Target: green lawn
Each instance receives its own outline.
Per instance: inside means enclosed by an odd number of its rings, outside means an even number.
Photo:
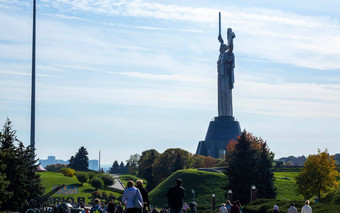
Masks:
[[[84,198],[86,203],[90,202],[92,199],[92,194],[91,194],[94,190],[94,188],[88,183],[84,183],[82,187],[81,184],[77,179],[76,177],[67,177],[62,174],[63,173],[49,172],[40,172],[41,179],[43,187],[45,187],[45,194],[51,191],[53,186],[56,186],[64,184],[68,186],[74,187],[79,190],[75,191],[75,194],[54,194],[52,197],[52,200],[56,201],[56,198],[53,198],[54,197],[60,198],[60,202],[61,202],[67,199],[72,202],[71,198],[73,198],[74,202],[79,202],[78,198]],[[122,195],[121,194],[107,190],[99,190],[100,194],[104,191],[108,194],[114,194],[117,198]]]
[[[299,172],[275,172],[274,175],[276,179],[274,183],[274,184],[277,189],[277,195],[276,199],[279,200],[284,200],[288,201],[292,200],[297,201],[303,201],[303,196],[298,194],[296,191],[295,181],[295,177],[297,176]]]
[[[183,187],[186,188],[185,197],[185,202],[189,202],[193,199],[192,188],[195,192],[196,200],[198,204],[209,206],[211,201],[212,194],[215,194],[217,205],[225,201],[225,188],[228,183],[227,176],[223,174],[211,172],[199,171],[196,169],[189,169],[187,170],[180,170],[174,173],[165,180],[149,193],[150,199],[152,204],[160,207],[167,203],[167,199],[165,194],[169,187],[174,185],[177,179],[180,178],[183,180]]]
[[[158,205],[162,205],[166,203],[166,199],[165,194],[167,189],[172,185],[174,185],[176,178],[183,178],[183,186],[187,189],[186,194],[187,198],[186,201],[190,201],[193,197],[191,193],[191,189],[195,190],[197,200],[201,203],[210,203],[212,194],[215,194],[217,203],[225,202],[225,188],[228,183],[228,179],[226,175],[216,173],[200,171],[194,169],[182,170],[177,172],[173,174],[169,177],[152,191],[150,193],[151,198],[152,202]],[[274,184],[277,189],[277,200],[281,200],[286,202],[291,201],[299,201],[303,202],[303,196],[299,195],[295,190],[295,178],[299,172],[276,172],[275,174],[276,180]]]
[[[194,169],[176,171],[153,190],[149,194],[152,205],[160,207],[167,203],[167,200],[165,194],[168,188],[176,183],[174,182],[180,177],[183,181],[183,185],[186,189],[186,194],[185,201],[189,202],[193,199],[192,188],[195,192],[196,200],[199,205],[198,208],[199,212],[209,212],[212,194],[215,194],[217,207],[226,200],[225,195],[225,188],[228,183],[228,179],[226,175],[218,173],[201,171]],[[302,196],[297,194],[295,190],[295,178],[298,174],[298,172],[275,172],[275,185],[277,189],[277,196],[276,200],[258,200],[246,207],[247,213],[256,212],[271,212],[273,205],[276,204],[281,207],[282,212],[285,212],[288,206],[290,201],[294,201],[300,209],[303,204],[304,200]],[[67,198],[72,197],[76,203],[78,197],[84,197],[87,203],[91,201],[92,197],[91,193],[95,189],[88,183],[86,183],[82,186],[75,177],[72,178],[63,176],[61,173],[49,172],[40,172],[42,183],[45,188],[45,193],[51,191],[53,186],[64,184],[68,186],[75,186],[78,190],[77,194],[64,195],[56,194],[51,197],[58,197],[65,200]],[[340,200],[340,188],[334,193],[329,195],[327,199],[328,204],[316,204],[312,203],[314,213],[338,212]],[[137,181],[138,177],[130,175],[123,175],[119,177],[125,185],[127,180]],[[112,193],[118,198],[121,194],[110,191],[105,191],[109,194]],[[103,192],[103,190],[98,191]]]

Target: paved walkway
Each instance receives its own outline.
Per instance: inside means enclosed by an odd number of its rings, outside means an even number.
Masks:
[[[123,184],[119,178],[119,175],[115,174],[110,174],[114,179],[115,181],[113,185],[109,186],[109,187],[124,191],[125,189],[124,185]]]

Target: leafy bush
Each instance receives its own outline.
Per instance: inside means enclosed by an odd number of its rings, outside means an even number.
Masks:
[[[101,175],[100,174],[100,178],[103,180],[104,184],[105,187],[110,186],[114,184],[114,179],[111,175],[105,174]]]
[[[57,172],[61,172],[62,167],[63,168],[67,168],[67,165],[65,164],[51,164],[53,165],[49,165],[44,168],[48,171]]]
[[[96,172],[88,172],[88,177],[90,182],[95,176],[96,178],[97,174]]]
[[[61,174],[62,172],[64,176],[73,177],[75,174],[75,170],[70,168],[62,168],[61,170]]]
[[[334,194],[332,199],[331,204],[340,204],[340,188],[338,188],[338,189]]]
[[[91,185],[97,190],[99,188],[103,188],[104,184],[103,180],[101,178],[95,177],[91,180]]]
[[[81,185],[83,185],[83,183],[87,182],[88,178],[88,175],[86,173],[78,172],[77,171],[76,176],[79,182],[81,182]]]

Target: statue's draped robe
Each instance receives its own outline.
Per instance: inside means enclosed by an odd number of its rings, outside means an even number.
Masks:
[[[218,63],[217,61],[218,67],[218,112],[219,116],[233,116],[232,101],[232,92],[234,81],[234,71],[235,63],[234,54],[232,53],[232,49],[227,50],[229,51],[224,51],[220,53]]]

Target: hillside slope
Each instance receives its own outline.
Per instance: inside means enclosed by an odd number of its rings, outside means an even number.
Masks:
[[[218,205],[221,203],[226,201],[225,194],[225,190],[228,183],[228,179],[226,175],[218,173],[199,171],[196,169],[189,169],[187,170],[180,170],[174,173],[165,180],[149,193],[151,204],[155,206],[161,207],[165,204],[167,204],[167,198],[165,194],[170,186],[174,185],[177,179],[180,178],[183,180],[183,186],[186,190],[185,195],[185,201],[189,202],[193,199],[192,188],[195,192],[196,200],[197,203],[202,204],[210,205],[211,201],[212,194],[215,194],[216,200],[216,204]]]
[[[50,199],[50,203],[65,202],[75,202],[79,203],[80,201],[88,203],[93,199],[92,193],[95,189],[88,183],[84,183],[83,186],[79,182],[76,177],[65,177],[62,173],[50,172],[40,172],[42,186],[46,189],[45,190],[44,194],[49,192],[54,188],[52,187],[64,184],[67,186],[65,187],[53,195],[52,195]],[[118,198],[121,194],[107,190],[97,190],[101,193],[105,191],[108,194],[114,194]]]

